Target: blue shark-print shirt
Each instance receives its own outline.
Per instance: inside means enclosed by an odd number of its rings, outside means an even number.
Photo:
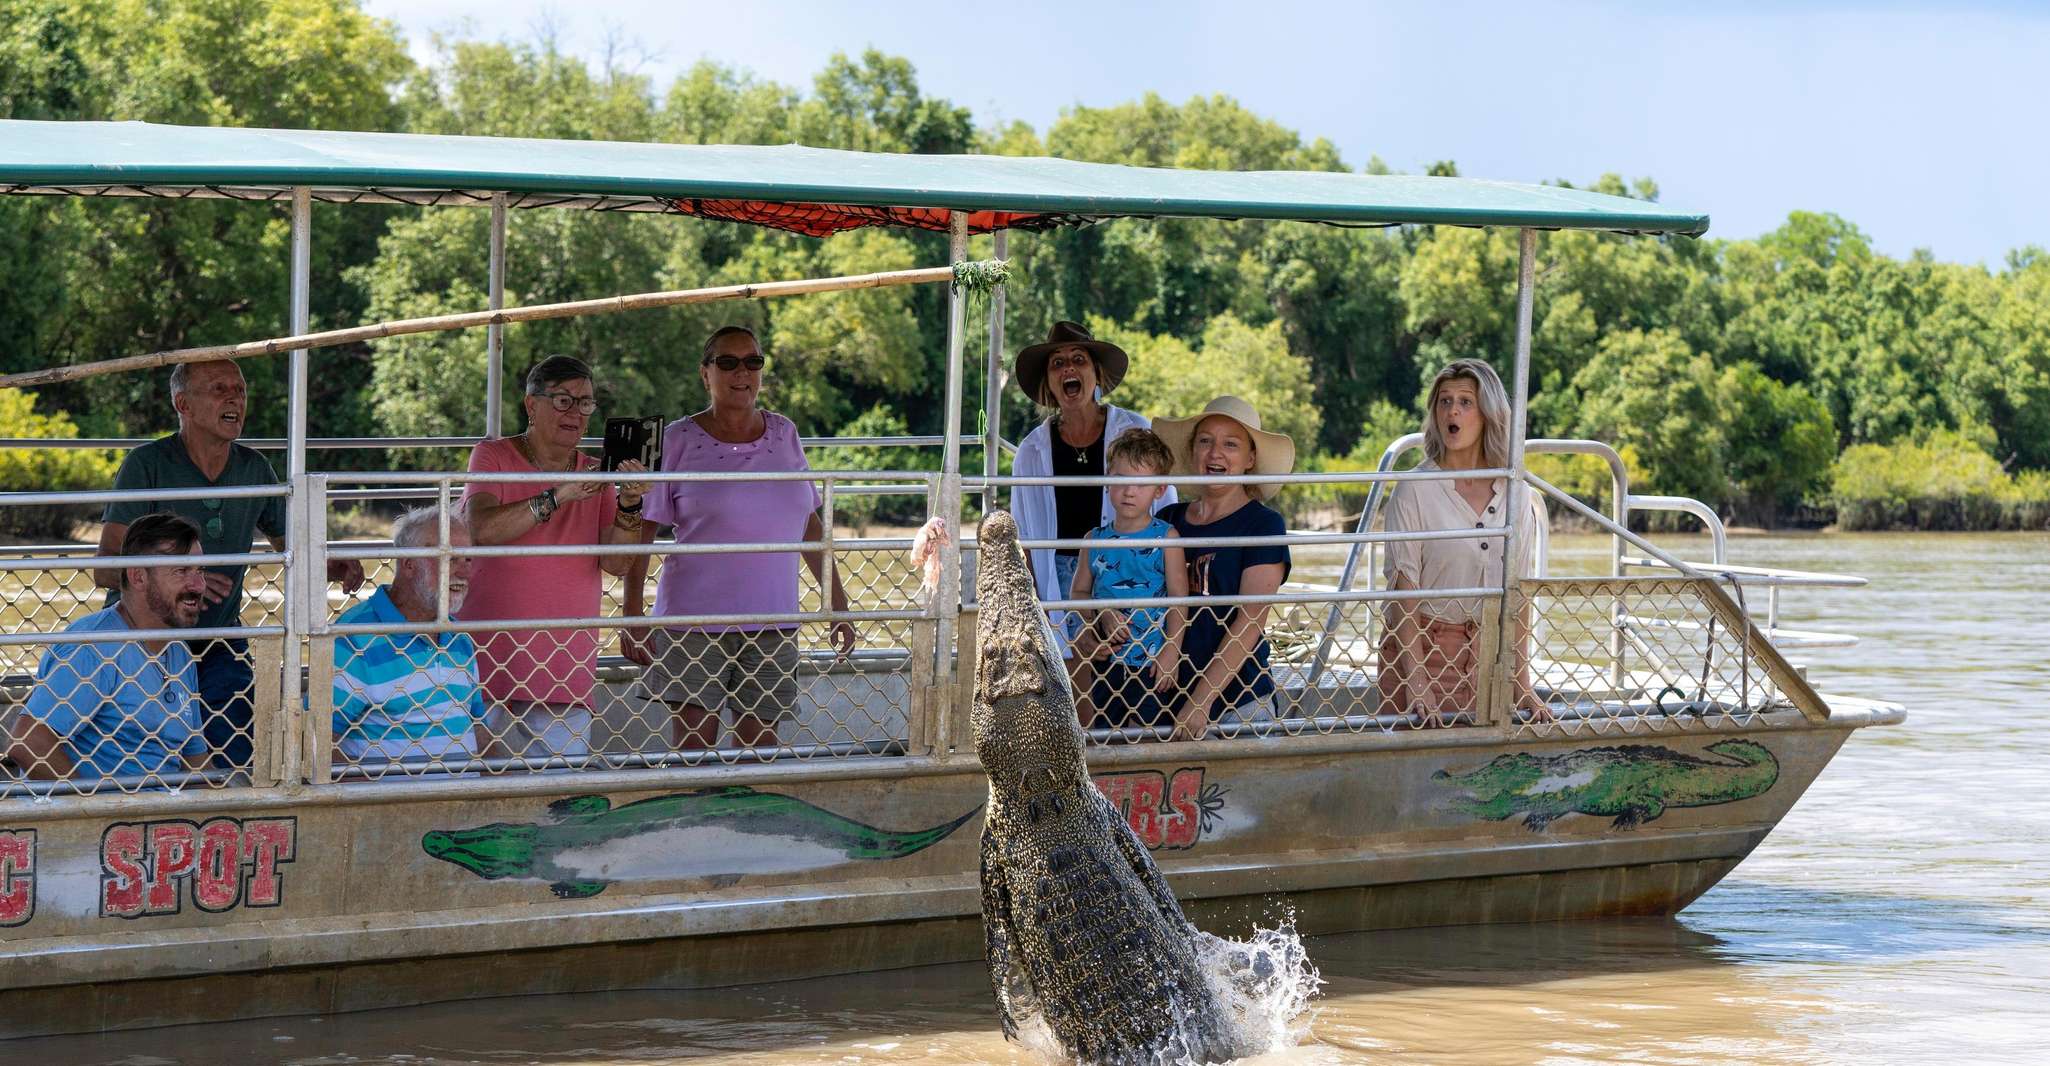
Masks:
[[[1161,548],[1108,548],[1092,546],[1089,550],[1089,565],[1092,582],[1092,597],[1108,599],[1143,598],[1165,596],[1165,556]],[[1163,648],[1165,608],[1133,608],[1126,612],[1132,640],[1118,649],[1115,660],[1134,668],[1146,666]],[[1170,524],[1156,517],[1140,530],[1123,534],[1107,523],[1089,532],[1088,540],[1157,540],[1167,537]]]

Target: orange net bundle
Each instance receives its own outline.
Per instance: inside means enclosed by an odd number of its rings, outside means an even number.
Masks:
[[[951,213],[948,209],[824,204],[800,204],[756,200],[676,198],[667,201],[676,212],[689,216],[767,226],[817,238],[868,226],[899,226],[939,232],[948,231]],[[979,211],[968,213],[969,232],[986,233],[999,229],[1044,229],[1081,219],[1075,216],[1026,212]]]

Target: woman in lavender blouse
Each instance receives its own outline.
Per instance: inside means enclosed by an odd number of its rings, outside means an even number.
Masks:
[[[655,630],[645,645],[631,635],[623,642],[626,656],[647,666],[642,682],[652,698],[665,702],[675,716],[674,741],[679,749],[711,749],[728,736],[743,749],[777,746],[776,724],[793,713],[798,695],[797,621],[758,623],[713,623]],[[766,360],[751,329],[726,325],[707,339],[699,371],[711,402],[705,410],[668,424],[662,438],[662,471],[779,472],[809,470],[794,423],[758,406]],[[678,543],[792,542],[821,540],[821,492],[814,481],[654,481],[644,506],[648,541],[658,526],[673,526]],[[798,552],[664,555],[654,608],[657,615],[794,614],[799,604]],[[844,613],[848,604],[836,568],[824,552],[804,552],[803,561],[826,589],[831,610]],[[857,636],[844,620],[830,627],[838,654],[851,654]],[[640,614],[639,596],[630,594],[627,613]]]

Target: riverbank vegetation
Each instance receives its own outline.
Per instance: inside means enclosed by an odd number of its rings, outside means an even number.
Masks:
[[[1849,219],[1798,211],[1773,233],[1734,242],[1548,232],[1539,241],[1531,434],[1602,437],[1624,451],[1641,491],[1697,495],[1743,525],[1836,521],[1847,527],[2042,527],[2050,488],[2050,253],[2024,246],[1993,267],[1881,255]],[[1251,113],[1225,96],[1071,108],[1049,127],[980,123],[968,109],[923,93],[908,62],[877,53],[836,57],[805,87],[784,86],[708,61],[661,85],[618,62],[588,62],[548,41],[437,40],[423,65],[392,28],[343,0],[0,0],[0,116],[701,143],[788,143],[878,151],[1029,154],[1151,166],[1389,171]],[[1312,469],[1372,469],[1388,441],[1415,426],[1421,384],[1449,359],[1481,356],[1506,369],[1512,352],[1515,234],[1451,228],[1347,229],[1297,223],[1126,220],[1011,238],[1010,347],[1032,342],[1057,318],[1081,318],[1133,354],[1118,402],[1155,415],[1186,413],[1218,391],[1244,394],[1298,441]],[[0,196],[0,368],[9,371],[286,333],[285,214],[278,205]],[[773,358],[770,402],[812,434],[939,431],[945,294],[925,286],[510,327],[506,362],[517,370],[541,353],[572,352],[601,368],[607,413],[683,414],[703,401],[689,364],[708,329],[736,318],[758,327]],[[508,303],[907,267],[944,260],[943,235],[865,230],[821,241],[728,223],[530,210],[510,224]],[[317,205],[312,302],[316,328],[485,306],[486,211]],[[484,334],[476,331],[399,338],[315,355],[314,432],[324,435],[479,433]],[[67,415],[84,436],[152,435],[172,425],[160,375],[120,375],[44,389],[32,409],[0,408],[0,435],[27,435],[26,419]],[[284,360],[250,361],[252,435],[283,435]],[[1547,475],[1596,499],[1607,485],[1600,469],[1562,460]],[[1284,493],[1297,511],[1356,509],[1359,493]],[[329,453],[326,464],[445,463],[446,456]],[[1655,199],[1656,184],[1604,174],[1584,183],[1605,193]],[[1033,415],[1012,401],[1001,429],[1017,440]],[[825,457],[882,466],[872,453]]]

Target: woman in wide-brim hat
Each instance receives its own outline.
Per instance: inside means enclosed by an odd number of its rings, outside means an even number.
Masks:
[[[1183,633],[1179,703],[1175,715],[1176,739],[1202,739],[1213,721],[1239,726],[1272,720],[1275,688],[1269,666],[1270,648],[1265,633],[1267,606],[1236,606],[1189,609]],[[1193,417],[1155,420],[1153,428],[1175,455],[1174,475],[1230,477],[1279,475],[1292,472],[1296,446],[1286,434],[1263,430],[1259,412],[1241,398],[1220,395]],[[1264,502],[1277,494],[1280,485],[1232,482],[1191,487],[1188,500],[1158,512],[1184,538],[1279,536],[1287,533],[1283,517]],[[1272,595],[1285,582],[1293,561],[1285,544],[1240,547],[1184,547],[1190,596]]]
[[[1013,463],[1013,474],[1025,477],[1105,475],[1105,446],[1129,429],[1150,427],[1147,417],[1105,402],[1102,397],[1115,389],[1127,372],[1129,358],[1117,345],[1095,339],[1087,328],[1075,322],[1059,321],[1051,329],[1045,342],[1022,348],[1014,361],[1012,378],[1029,399],[1051,413],[1021,441]],[[1079,539],[1114,517],[1107,491],[1101,486],[1060,487],[1019,485],[1012,493],[1012,507],[1021,539]],[[1040,599],[1067,599],[1078,559],[1077,550],[1035,549],[1029,555]],[[1055,612],[1051,620],[1065,657],[1077,620],[1067,612]],[[1169,488],[1159,506],[1173,502],[1177,496]]]

